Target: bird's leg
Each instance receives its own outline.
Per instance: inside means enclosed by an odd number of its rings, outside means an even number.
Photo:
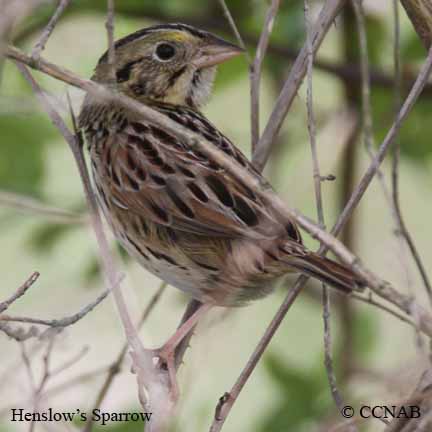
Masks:
[[[175,353],[177,348],[193,329],[201,317],[210,309],[210,305],[200,303],[196,308],[195,312],[183,323],[161,348],[154,350],[155,357],[157,357],[160,364],[167,369],[174,399],[177,399],[178,393],[178,389],[176,377],[176,370]]]
[[[196,325],[195,325],[177,346],[175,350],[175,367],[177,371],[183,361],[184,355],[189,345],[189,343],[193,335]],[[178,329],[202,306],[201,302],[193,298],[187,305],[181,320],[177,328]]]

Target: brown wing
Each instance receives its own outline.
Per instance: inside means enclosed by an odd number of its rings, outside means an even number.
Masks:
[[[269,203],[264,203],[255,193],[216,164],[198,151],[192,151],[188,145],[162,130],[140,121],[129,120],[121,130],[108,136],[104,152],[107,179],[116,204],[131,211],[144,215],[153,221],[176,229],[206,236],[245,237],[255,239],[288,236],[297,241],[301,241],[298,231],[294,224],[280,224]],[[241,152],[209,122],[196,112],[183,108],[163,106],[158,109],[175,121],[202,135],[254,175],[259,175]]]

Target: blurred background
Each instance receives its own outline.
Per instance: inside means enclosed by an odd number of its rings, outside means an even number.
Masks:
[[[98,267],[96,241],[87,221],[82,187],[70,150],[38,104],[29,87],[12,63],[6,60],[1,67],[0,108],[0,301],[9,297],[35,269],[42,274],[37,282],[7,314],[50,319],[71,315],[93,300],[105,288]],[[310,282],[289,313],[241,395],[227,421],[223,431],[279,432],[328,431],[341,420],[333,403],[324,365],[323,330],[320,285]],[[349,2],[325,39],[314,68],[314,103],[318,130],[317,141],[322,174],[337,177],[322,184],[327,227],[331,227],[369,161],[361,131],[361,89],[358,32],[352,7]],[[332,299],[332,324],[336,377],[345,402],[350,405],[394,403],[403,400],[416,385],[427,358],[427,347],[409,325],[374,307],[335,295]],[[231,387],[294,280],[290,278],[270,297],[237,310],[213,310],[197,331],[179,374],[182,395],[173,431],[208,431],[218,398]],[[52,407],[55,411],[91,410],[109,368],[123,346],[124,336],[113,302],[109,298],[86,317],[57,336],[51,352],[52,368],[72,364],[47,382],[41,408]],[[427,307],[429,302],[411,256],[395,232],[394,220],[379,183],[375,180],[340,238],[372,270]],[[427,268],[431,261],[432,171],[431,134],[432,87],[428,86],[398,136],[401,147],[400,194],[404,218]],[[307,121],[305,87],[301,89],[276,143],[265,174],[286,202],[315,219],[316,215]],[[74,0],[51,36],[43,57],[89,78],[95,64],[106,48],[105,0]],[[391,124],[395,110],[393,55],[394,25],[392,2],[369,1],[364,2],[371,69],[374,137],[379,144]],[[235,41],[217,0],[122,0],[116,2],[116,39],[153,23],[186,22]],[[0,333],[0,432],[27,430],[28,424],[11,423],[10,408],[31,408],[31,385],[23,358],[30,358],[36,383],[40,380],[46,341],[32,338],[25,342],[25,357],[19,344]],[[205,115],[250,156],[249,87],[247,63],[243,57],[221,66],[210,105],[205,108]],[[281,2],[263,72],[261,121],[264,125],[295,56],[305,39],[303,1]],[[178,291],[168,287],[141,332],[143,343],[150,348],[160,345],[175,329],[188,299]],[[119,251],[119,265],[126,275],[123,286],[137,318],[161,283]],[[135,381],[127,358],[101,405],[104,412],[139,412]],[[252,53],[261,31],[268,3],[260,0],[226,0]],[[404,83],[402,92],[405,96],[426,53],[401,7],[401,52]],[[45,2],[17,25],[10,39],[28,53],[56,6],[51,2]],[[75,112],[79,109],[84,93],[35,72],[37,80],[52,96],[57,106],[69,121],[66,92],[70,93]],[[93,430],[124,432],[142,431],[142,425],[133,422],[94,426]],[[386,426],[375,419],[361,424],[363,431],[381,431]],[[38,424],[36,430],[73,430],[73,425]],[[315,18],[323,2],[311,1],[311,12]],[[390,161],[383,164],[383,174],[390,185]],[[305,233],[305,243],[313,249],[318,245]]]

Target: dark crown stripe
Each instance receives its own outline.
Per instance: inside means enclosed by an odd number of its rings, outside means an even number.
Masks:
[[[114,45],[115,49],[117,49],[135,40],[140,39],[148,34],[156,31],[169,30],[179,30],[186,31],[192,35],[201,38],[203,38],[208,34],[205,32],[197,29],[191,26],[185,24],[176,23],[172,24],[162,24],[149,27],[139,30],[131,34],[116,41]],[[99,60],[98,64],[106,62],[108,57],[108,51],[106,51]]]

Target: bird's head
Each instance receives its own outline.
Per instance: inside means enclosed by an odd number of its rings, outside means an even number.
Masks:
[[[215,75],[217,65],[229,59],[242,53],[242,49],[212,34],[184,24],[169,24],[155,26],[140,30],[115,42],[115,67],[118,86],[119,90],[132,97],[139,100],[150,100],[186,106],[196,109],[202,106],[207,100],[210,94]],[[93,79],[98,82],[105,83],[109,82],[110,70],[108,63],[108,55],[106,52],[98,62]]]

